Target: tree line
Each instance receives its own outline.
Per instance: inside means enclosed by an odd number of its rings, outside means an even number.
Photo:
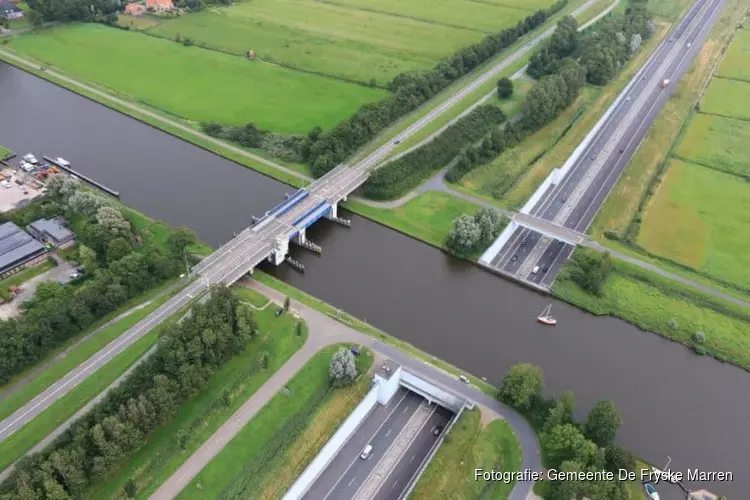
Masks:
[[[433,173],[449,163],[457,154],[461,148],[478,140],[505,120],[505,115],[497,106],[483,105],[476,108],[449,127],[434,139],[413,151],[375,170],[364,186],[364,195],[372,199],[391,199],[402,195],[415,187]]]
[[[603,85],[609,82],[630,57],[639,50],[643,42],[655,31],[655,24],[651,19],[647,7],[648,0],[628,0],[628,4],[623,15],[611,16],[597,23],[594,27],[579,33],[577,23],[570,16],[560,23],[554,35],[532,56],[527,71],[530,76],[537,78],[557,72],[559,66],[564,59],[571,58],[577,60],[586,71],[586,80],[593,85]]]
[[[190,315],[177,322],[171,323],[160,338],[156,352],[135,369],[124,382],[107,394],[103,401],[43,451],[21,459],[10,477],[0,485],[0,498],[4,500],[29,499],[66,499],[83,497],[87,487],[127,459],[145,443],[150,433],[173,417],[184,403],[204,387],[211,375],[245,347],[247,343],[257,332],[257,324],[251,307],[241,303],[226,287],[213,288],[206,304],[195,304]]]
[[[169,250],[165,251],[149,243],[138,246],[132,227],[116,206],[106,198],[80,188],[80,184],[65,176],[54,176],[47,184],[49,191],[47,198],[9,214],[8,218],[21,225],[26,225],[40,216],[63,215],[75,222],[79,244],[75,257],[83,266],[85,273],[73,283],[62,285],[55,282],[44,282],[38,286],[32,299],[24,304],[25,315],[0,322],[0,385],[39,360],[49,351],[89,327],[96,321],[116,309],[130,299],[180,273],[183,265],[183,248],[196,240],[194,235],[190,230],[181,229],[173,232],[169,239]]]
[[[507,220],[496,210],[486,207],[479,209],[474,215],[463,214],[455,219],[451,230],[446,240],[446,246],[454,255],[465,257],[490,244],[500,233],[507,224]]]
[[[545,467],[567,472],[593,472],[606,470],[614,473],[616,478],[620,469],[635,471],[637,461],[627,450],[613,443],[616,434],[622,423],[620,412],[611,401],[600,401],[589,412],[586,422],[582,424],[576,423],[573,418],[574,396],[572,392],[564,392],[559,399],[547,398],[543,396],[544,382],[541,367],[526,363],[513,365],[505,377],[497,396],[500,400],[518,410],[527,417],[539,435],[543,453]],[[625,481],[585,481],[557,479],[551,482],[550,500],[567,500],[585,497],[594,500],[627,500],[631,498]]]

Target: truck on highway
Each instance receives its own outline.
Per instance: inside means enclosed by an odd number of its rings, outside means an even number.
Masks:
[[[666,88],[670,83],[670,79],[666,78],[662,80],[660,84],[661,88]]]

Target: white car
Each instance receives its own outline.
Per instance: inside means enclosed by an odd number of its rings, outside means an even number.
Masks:
[[[6,180],[4,180],[0,182],[0,185],[5,188],[11,188],[11,186],[12,186],[10,182]]]
[[[72,280],[78,279],[77,278],[80,276],[78,272],[73,272],[69,275]]]

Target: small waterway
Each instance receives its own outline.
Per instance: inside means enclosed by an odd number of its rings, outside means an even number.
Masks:
[[[612,399],[622,411],[624,422],[617,441],[647,459],[661,464],[671,455],[673,470],[734,471],[734,482],[711,485],[719,493],[745,499],[750,491],[750,476],[745,475],[750,438],[745,421],[750,411],[750,373],[693,354],[685,348],[616,319],[595,317],[559,301],[553,301],[553,313],[560,323],[554,328],[540,326],[534,319],[550,299],[449,256],[436,249],[353,214],[351,230],[323,220],[308,231],[309,238],[323,247],[322,257],[296,248],[292,255],[306,266],[304,276],[285,266],[265,269],[291,284],[357,316],[390,333],[497,385],[511,364],[526,360],[543,366],[549,392],[574,391],[580,418],[597,400]],[[21,71],[0,63],[0,143],[22,154],[27,152],[69,159],[75,169],[120,192],[122,201],[158,220],[194,228],[204,240],[218,246],[249,223],[251,215],[261,214],[293,189]],[[681,498],[676,492],[664,491],[662,499]]]

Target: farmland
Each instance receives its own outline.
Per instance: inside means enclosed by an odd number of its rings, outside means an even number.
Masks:
[[[742,81],[726,79],[718,77],[713,79],[705,95],[700,103],[701,112],[743,119],[750,120],[750,107],[737,104],[750,102],[750,83]]]
[[[154,24],[140,23],[149,34],[168,38],[189,37],[198,45],[242,56],[251,48],[259,59],[302,70],[382,86],[403,71],[426,69],[457,50],[480,40],[485,34],[498,31],[514,24],[537,9],[549,6],[553,2],[548,0],[492,2],[476,2],[469,0],[424,0],[409,2],[394,0],[343,0],[320,2],[309,0],[253,0],[225,8],[195,13],[165,20],[159,18]]]
[[[689,124],[684,138],[677,149],[677,155],[686,160],[730,173],[750,178],[750,162],[748,162],[747,145],[750,141],[750,121],[703,114],[697,114]]]
[[[12,39],[9,46],[64,71],[171,114],[195,121],[218,121],[229,124],[241,124],[252,121],[260,127],[287,133],[303,133],[318,125],[328,129],[350,115],[363,103],[380,99],[386,95],[385,91],[363,87],[324,77],[299,72],[269,64],[255,64],[235,56],[194,47],[186,47],[174,42],[94,24],[60,27]]]
[[[750,185],[743,179],[701,166],[673,160],[665,178],[651,202],[645,215],[637,242],[649,251],[702,271],[721,280],[745,288],[750,288],[750,255],[746,247],[750,237]]]
[[[747,63],[750,59],[750,29],[743,29],[738,31],[723,60],[719,68],[718,75],[725,78],[733,78],[750,82],[750,65]]]

